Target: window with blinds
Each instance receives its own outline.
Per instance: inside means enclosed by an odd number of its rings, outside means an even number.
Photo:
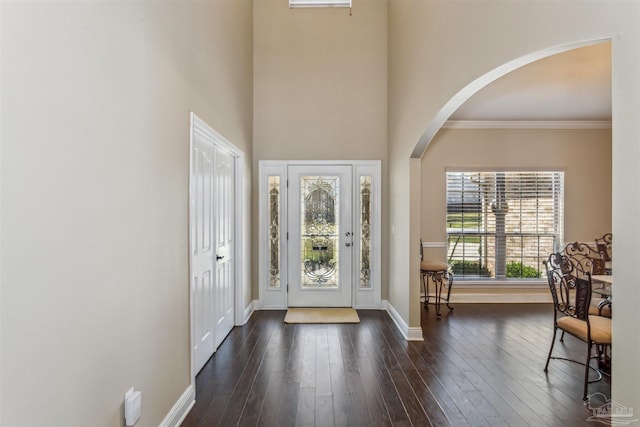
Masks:
[[[448,260],[457,279],[540,279],[544,273],[543,261],[553,252],[559,250],[563,237],[563,189],[564,173],[555,171],[488,171],[456,172],[446,171],[446,219],[448,250]]]

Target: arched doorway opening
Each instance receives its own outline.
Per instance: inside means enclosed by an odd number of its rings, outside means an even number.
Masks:
[[[536,52],[514,60],[489,72],[467,85],[443,106],[426,129],[412,155],[422,159],[421,172],[421,227],[420,236],[425,240],[424,249],[427,257],[450,261],[449,233],[445,238],[441,218],[449,218],[448,209],[445,205],[446,195],[446,180],[444,170],[466,171],[474,167],[487,171],[493,168],[504,171],[511,169],[533,170],[552,167],[558,170],[574,167],[572,162],[582,142],[590,139],[593,153],[581,156],[592,160],[602,179],[595,174],[588,178],[594,182],[584,182],[583,178],[573,175],[568,181],[573,196],[571,209],[579,209],[580,204],[590,204],[594,187],[606,195],[606,202],[600,205],[597,212],[589,205],[587,211],[595,214],[579,225],[574,221],[568,226],[567,241],[579,240],[586,241],[611,230],[611,148],[610,101],[608,120],[602,120],[594,128],[594,120],[576,125],[577,130],[545,129],[533,122],[528,125],[532,128],[503,130],[499,132],[469,130],[463,131],[444,129],[449,133],[445,138],[439,132],[448,119],[475,94],[513,71],[522,69],[541,59],[584,48],[604,46],[610,56],[610,39],[600,39],[587,42],[573,43]],[[549,297],[547,289],[539,283],[537,289],[534,285],[523,294],[528,301],[543,302]],[[504,300],[496,301],[497,296],[477,291],[474,302],[517,302],[512,295],[506,295]],[[441,156],[425,167],[425,150],[429,147],[429,156]],[[557,144],[564,144],[568,140],[564,153],[553,153]],[[537,148],[523,146],[539,140],[541,145]],[[456,139],[456,147],[442,148]],[[489,273],[496,273],[496,264],[490,266]],[[520,142],[520,147],[510,144],[509,139]],[[555,126],[567,126],[566,120],[562,123],[558,122]],[[454,300],[467,297],[454,294]],[[436,144],[430,145],[437,133]],[[505,275],[503,261],[501,276]],[[468,247],[479,244],[474,241]],[[459,132],[454,139],[453,132]],[[568,137],[567,132],[575,132]],[[565,212],[570,217],[572,212]]]
[[[609,38],[598,39],[578,42],[555,46],[528,54],[508,62],[490,71],[471,82],[463,88],[456,94],[441,108],[428,125],[414,148],[410,157],[413,158],[420,158],[433,138],[453,113],[472,97],[476,93],[490,84],[511,72],[544,58],[572,50],[591,45],[610,42]]]

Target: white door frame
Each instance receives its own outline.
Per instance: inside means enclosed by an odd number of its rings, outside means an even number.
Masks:
[[[235,281],[234,286],[234,312],[236,326],[243,325],[245,321],[244,293],[245,285],[245,260],[244,251],[245,247],[244,234],[244,226],[247,214],[245,207],[244,162],[244,153],[203,121],[195,113],[190,112],[189,170],[188,233],[191,240],[191,203],[192,191],[191,173],[193,168],[191,155],[196,134],[212,142],[215,147],[220,148],[228,152],[234,157],[235,181],[235,223],[234,238],[235,242],[234,255]],[[195,328],[194,309],[195,305],[194,296],[191,292],[191,243],[189,239],[189,296],[190,318],[190,338],[189,347],[190,357],[191,385],[195,388],[195,358],[193,350]]]
[[[347,165],[352,166],[353,174],[353,189],[354,200],[359,191],[360,176],[369,176],[372,180],[371,209],[372,216],[371,257],[372,268],[370,288],[361,288],[354,282],[352,289],[352,307],[360,309],[384,309],[381,297],[381,220],[382,207],[381,198],[381,161],[377,160],[301,161],[290,161],[260,160],[259,165],[259,238],[258,242],[259,250],[258,268],[259,286],[259,298],[256,309],[265,310],[280,310],[288,308],[286,266],[283,261],[288,259],[287,251],[286,226],[281,229],[279,245],[280,261],[280,285],[276,287],[269,287],[270,268],[269,255],[269,224],[268,220],[269,194],[269,177],[280,177],[280,224],[287,224],[287,189],[286,185],[288,166],[303,165],[318,165],[322,166],[339,165]],[[360,212],[359,205],[353,212],[354,218],[353,222],[354,233],[359,223],[356,217]],[[360,248],[359,242],[354,242],[354,255]],[[358,271],[358,266],[353,269]]]

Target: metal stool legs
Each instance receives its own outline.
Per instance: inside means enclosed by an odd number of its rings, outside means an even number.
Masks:
[[[421,270],[423,288],[425,297],[424,304],[426,308],[430,302],[430,298],[428,280],[430,277],[434,284],[435,292],[435,302],[433,303],[436,307],[436,314],[439,319],[441,316],[441,302],[444,300],[448,309],[452,310],[455,308],[450,305],[450,294],[453,282],[453,274],[445,270],[432,271],[434,270]],[[443,287],[445,284],[446,280],[447,294],[445,299],[442,295]]]

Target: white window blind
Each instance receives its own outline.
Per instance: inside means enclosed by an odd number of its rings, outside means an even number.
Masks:
[[[544,268],[542,263],[550,253],[558,250],[563,238],[563,187],[564,173],[555,171],[471,171],[471,172],[446,172],[447,200],[447,223],[448,259],[457,278],[468,279],[534,279],[542,277]]]

